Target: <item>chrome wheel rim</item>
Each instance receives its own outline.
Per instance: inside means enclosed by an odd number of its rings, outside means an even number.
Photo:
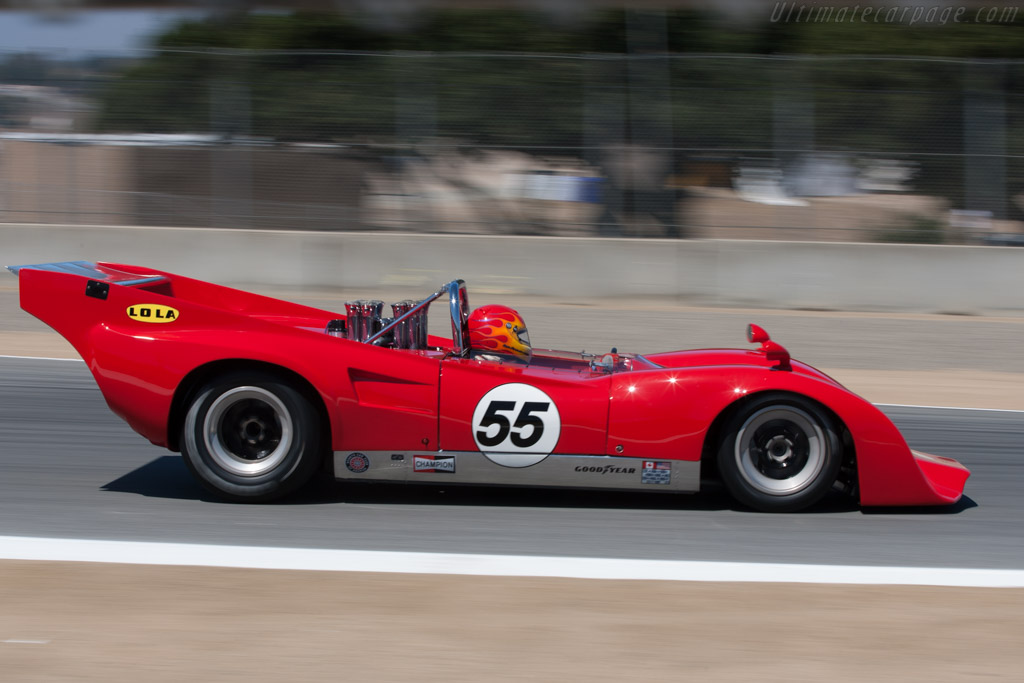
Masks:
[[[737,435],[735,449],[735,458],[739,473],[748,484],[761,493],[777,496],[791,495],[807,488],[815,482],[825,464],[825,434],[817,421],[806,412],[793,406],[768,406],[757,411],[744,422]]]
[[[232,474],[252,477],[262,475],[274,469],[284,461],[292,445],[294,430],[292,418],[287,408],[275,394],[261,387],[245,386],[232,389],[220,395],[210,406],[203,424],[203,432],[206,448],[218,465]]]

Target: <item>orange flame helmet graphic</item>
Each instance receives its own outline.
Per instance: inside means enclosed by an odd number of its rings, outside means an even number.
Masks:
[[[468,324],[470,339],[470,348],[474,351],[509,355],[522,360],[529,360],[533,354],[526,326],[518,312],[506,306],[492,304],[477,308],[469,315]]]

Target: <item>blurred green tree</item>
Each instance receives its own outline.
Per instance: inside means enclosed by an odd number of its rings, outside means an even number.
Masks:
[[[386,30],[355,16],[336,14],[247,15],[183,23],[154,40],[155,52],[127,68],[100,93],[97,126],[102,131],[161,132],[209,132],[263,136],[277,140],[407,142],[414,136],[443,136],[476,144],[565,150],[616,140],[637,140],[660,125],[684,158],[692,150],[721,150],[723,154],[772,154],[779,103],[789,96],[803,99],[812,110],[807,138],[811,149],[857,154],[917,155],[916,188],[957,201],[963,173],[963,117],[966,76],[961,63],[882,58],[912,56],[990,59],[1024,59],[1024,12],[1011,24],[954,23],[924,26],[861,22],[791,23],[732,19],[701,10],[671,10],[663,13],[664,36],[650,43],[668,48],[666,92],[637,91],[626,60],[651,57],[629,32],[631,10],[607,10],[565,21],[529,11],[445,9],[422,12],[401,30]],[[1008,144],[1017,154],[1024,143],[1024,102],[1009,75],[1005,85]],[[735,55],[817,55],[812,61],[737,59]],[[1024,172],[1013,158],[1006,169],[1012,186]],[[32,63],[11,65],[28,74]]]

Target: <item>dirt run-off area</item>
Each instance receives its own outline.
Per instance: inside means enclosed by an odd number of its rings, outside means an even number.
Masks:
[[[631,581],[323,572],[0,561],[0,680],[15,682],[84,680],[115,683],[143,681],[737,681],[931,681],[1019,680],[1024,666],[1024,589],[1006,589]]]

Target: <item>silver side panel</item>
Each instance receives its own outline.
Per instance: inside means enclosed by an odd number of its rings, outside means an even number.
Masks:
[[[334,456],[334,470],[336,479],[388,482],[417,482],[443,484],[470,484],[599,489],[693,492],[699,490],[700,462],[648,459],[632,457],[577,455],[551,455],[536,465],[522,468],[509,468],[494,463],[478,452],[415,451],[335,451]]]

